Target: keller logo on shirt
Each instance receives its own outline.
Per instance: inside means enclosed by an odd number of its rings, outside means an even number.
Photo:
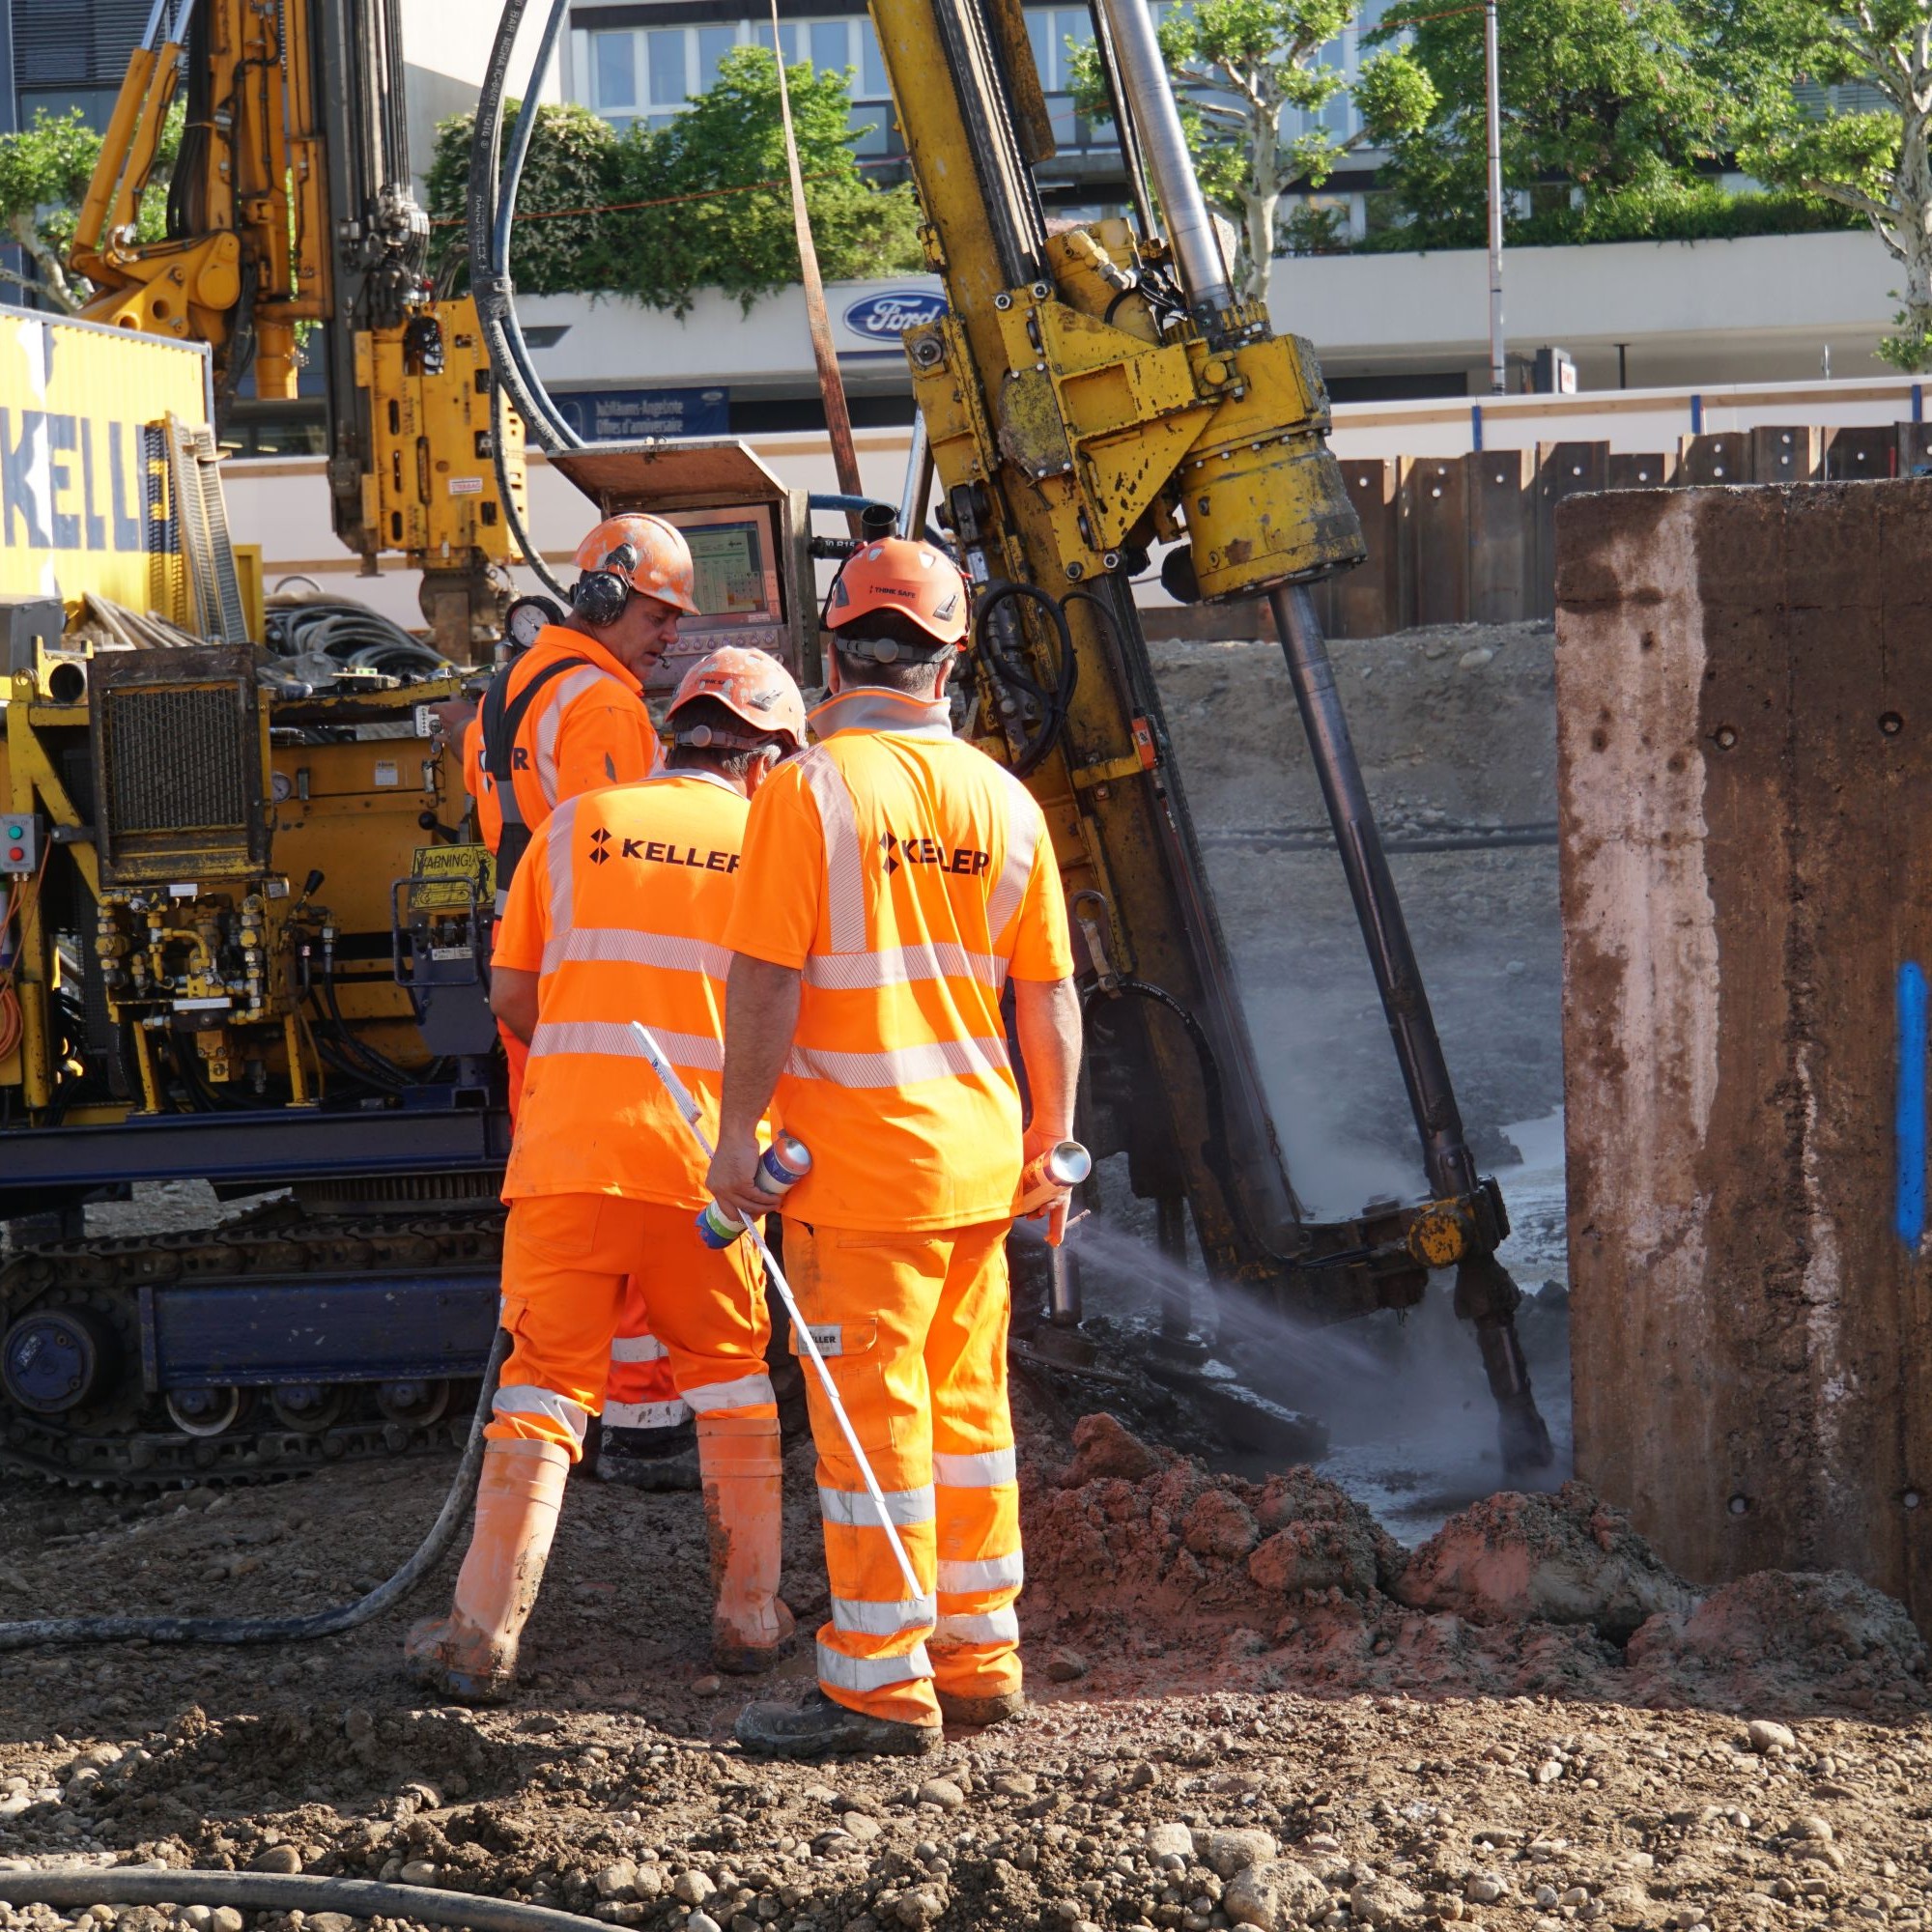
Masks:
[[[617,849],[621,857],[641,863],[669,865],[697,869],[729,873],[737,871],[741,855],[737,852],[718,849],[702,850],[694,845],[681,845],[671,841],[625,838]],[[589,857],[592,864],[606,864],[613,855],[611,849],[611,832],[600,827],[590,835],[591,849]]]
[[[964,875],[976,875],[987,870],[991,856],[983,850],[963,847],[948,849],[930,837],[912,836],[902,838],[889,831],[878,840],[883,856],[883,870],[889,877],[903,864],[932,866],[943,871]]]

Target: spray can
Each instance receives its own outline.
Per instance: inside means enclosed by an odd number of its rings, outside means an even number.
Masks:
[[[1057,1143],[1028,1165],[1020,1179],[1015,1214],[1024,1218],[1048,1204],[1060,1190],[1079,1184],[1091,1175],[1093,1164],[1091,1153],[1081,1143],[1068,1139]]]
[[[801,1141],[782,1132],[762,1151],[754,1173],[754,1186],[776,1208],[792,1186],[808,1175],[811,1166],[811,1154]],[[696,1217],[696,1227],[704,1245],[715,1250],[726,1249],[742,1236],[745,1229],[713,1200]]]

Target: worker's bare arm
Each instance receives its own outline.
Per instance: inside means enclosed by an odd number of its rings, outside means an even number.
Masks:
[[[706,1182],[715,1200],[741,1216],[761,1215],[771,1205],[754,1187],[757,1126],[770,1102],[793,1040],[798,1018],[802,980],[801,971],[739,953],[733,957],[726,984],[725,1045],[718,1148]]]
[[[1055,1144],[1071,1136],[1076,1089],[1083,1040],[1079,997],[1071,980],[1037,980],[1013,979],[1015,1026],[1032,1101],[1032,1117],[1025,1135],[1024,1157],[1027,1166]],[[1068,1198],[1065,1193],[1050,1212],[1054,1236],[1065,1224]]]
[[[497,964],[491,973],[491,1007],[497,1019],[518,1038],[528,1043],[537,1023],[539,974]]]

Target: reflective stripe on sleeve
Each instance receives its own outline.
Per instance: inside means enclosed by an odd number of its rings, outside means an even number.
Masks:
[[[712,1413],[776,1403],[776,1397],[770,1378],[766,1374],[758,1373],[727,1382],[692,1387],[681,1391],[682,1399],[694,1412],[700,1414]]]
[[[874,1658],[853,1658],[820,1643],[816,1647],[817,1673],[820,1681],[838,1689],[859,1693],[875,1691],[896,1684],[929,1678],[934,1674],[923,1641],[902,1655]]]
[[[831,952],[855,953],[864,951],[867,939],[865,895],[855,805],[843,776],[821,746],[806,755],[800,769],[818,810],[825,855],[828,925]]]
[[[581,1054],[642,1060],[646,1057],[639,1041],[629,1024],[599,1021],[561,1021],[539,1023],[528,1045],[531,1060],[557,1054]],[[654,1037],[668,1059],[677,1066],[702,1071],[721,1072],[724,1065],[723,1042],[714,1037],[659,1030]]]
[[[937,1587],[942,1594],[963,1594],[1020,1587],[1024,1581],[1023,1556],[1019,1550],[1005,1556],[974,1561],[940,1560],[937,1567]]]
[[[908,1630],[926,1630],[933,1626],[938,1613],[935,1598],[925,1597],[889,1601],[845,1599],[835,1596],[830,1601],[835,1628],[844,1634],[891,1637]]]
[[[643,1363],[664,1359],[668,1353],[665,1345],[653,1335],[647,1334],[639,1336],[613,1338],[610,1359],[615,1363]]]
[[[575,925],[553,925],[553,934],[545,949],[542,971],[549,975],[565,963],[618,963],[699,974],[723,981],[728,973],[732,955],[726,948],[700,940],[636,929]]]
[[[603,1411],[604,1422],[609,1428],[658,1429],[676,1427],[690,1419],[691,1411],[682,1400],[675,1399],[666,1402],[634,1404],[630,1403],[608,1403]]]
[[[940,1644],[986,1644],[1017,1642],[1020,1636],[1016,1612],[1011,1606],[988,1612],[974,1614],[944,1614],[939,1617],[931,1641]]]
[[[822,1520],[832,1525],[879,1527],[878,1512],[869,1494],[863,1490],[851,1492],[818,1487]],[[884,1492],[887,1513],[896,1527],[911,1527],[934,1520],[935,1493],[931,1485],[915,1489]]]
[[[569,1431],[581,1444],[585,1435],[591,1411],[567,1397],[538,1385],[517,1384],[498,1388],[493,1399],[493,1412],[503,1416],[531,1415],[545,1417]]]
[[[1000,875],[987,903],[988,934],[995,944],[1019,910],[1031,875],[1041,821],[1038,808],[1023,784],[1002,773],[1009,787],[1008,849]]]
[[[935,1452],[932,1458],[936,1481],[941,1486],[957,1489],[987,1488],[1016,1482],[1016,1450],[1010,1447],[973,1454],[948,1454]]]
[[[820,1048],[793,1047],[788,1056],[784,1071],[796,1078],[824,1080],[846,1089],[863,1090],[902,1087],[941,1078],[1002,1072],[1010,1065],[1005,1040],[987,1037],[973,1037],[867,1053],[842,1052]]]
[[[579,800],[570,800],[551,814],[543,829],[546,841],[546,862],[551,890],[550,923],[551,942],[547,943],[544,970],[548,971],[549,943],[554,943],[555,936],[568,931],[574,923],[574,860],[572,848]]]
[[[534,738],[534,764],[539,786],[547,806],[556,807],[557,777],[555,747],[567,711],[577,698],[610,677],[609,673],[590,665],[563,676],[554,696],[537,721]]]
[[[810,955],[805,963],[804,974],[808,985],[840,991],[865,990],[955,978],[972,980],[997,990],[1004,984],[1006,962],[993,954],[973,952],[953,942],[926,942],[870,952]]]

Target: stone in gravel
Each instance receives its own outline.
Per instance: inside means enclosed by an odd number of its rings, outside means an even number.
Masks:
[[[224,1905],[213,1909],[211,1918],[212,1932],[243,1932],[244,1922],[242,1914],[236,1908]]]
[[[1395,1592],[1411,1608],[1458,1614],[1478,1625],[1530,1621],[1589,1625],[1615,1641],[1627,1639],[1653,1615],[1689,1613],[1698,1599],[1690,1585],[1666,1567],[1620,1512],[1601,1502],[1588,1488],[1573,1480],[1552,1494],[1497,1493],[1458,1514],[1413,1554]]]
[[[338,1913],[323,1912],[307,1914],[304,1919],[304,1932],[355,1932],[355,1921],[351,1916]]]
[[[1198,1555],[1233,1561],[1246,1556],[1259,1541],[1259,1530],[1253,1515],[1238,1498],[1222,1489],[1209,1489],[1204,1492],[1189,1511],[1183,1524],[1184,1547]]]
[[[992,1780],[992,1789],[996,1795],[1011,1798],[1032,1797],[1037,1792],[1037,1780],[1032,1773],[1009,1771],[996,1775]]]
[[[1790,1829],[1790,1835],[1824,1843],[1830,1843],[1834,1835],[1833,1829],[1828,1820],[1815,1814],[1797,1818]]]
[[[270,1847],[260,1854],[251,1861],[251,1869],[270,1874],[292,1875],[300,1873],[302,1866],[300,1855],[293,1845],[283,1844]]]
[[[1473,670],[1482,668],[1493,660],[1495,653],[1490,646],[1476,645],[1463,652],[1457,660],[1459,669]]]
[[[624,1861],[607,1866],[595,1876],[594,1885],[599,1896],[605,1899],[622,1899],[634,1896],[638,1873],[635,1862]]]
[[[1056,1682],[1070,1682],[1085,1676],[1091,1666],[1083,1654],[1069,1647],[1064,1647],[1055,1651],[1048,1661],[1046,1669],[1049,1679]]]
[[[709,1915],[701,1911],[694,1911],[685,1921],[684,1932],[724,1932],[719,1922]]]
[[[411,1861],[403,1864],[398,1875],[400,1882],[406,1885],[429,1887],[436,1885],[438,1868],[432,1861]]]
[[[1314,1871],[1291,1861],[1279,1860],[1254,1864],[1236,1873],[1224,1889],[1219,1906],[1233,1923],[1263,1928],[1263,1932],[1290,1932],[1327,1914],[1334,1902],[1329,1890]]]
[[[1506,1881],[1498,1875],[1480,1872],[1469,1879],[1465,1887],[1465,1897],[1471,1902],[1478,1904],[1492,1904],[1504,1899],[1509,1889]]]
[[[1207,1863],[1224,1880],[1250,1867],[1273,1860],[1277,1853],[1277,1842],[1269,1833],[1256,1828],[1237,1828],[1212,1832],[1206,1850]]]
[[[965,1795],[957,1784],[946,1778],[934,1778],[922,1783],[917,1790],[917,1802],[934,1804],[945,1810],[956,1810],[965,1804]]]
[[[939,1918],[945,1910],[946,1897],[936,1887],[919,1887],[900,1897],[894,1914],[902,1925],[917,1928],[930,1924]]]
[[[1192,1829],[1183,1823],[1175,1821],[1155,1825],[1149,1829],[1146,1839],[1149,1854],[1156,1858],[1174,1854],[1191,1861],[1194,1851]]]
[[[708,1697],[720,1694],[724,1689],[724,1678],[714,1672],[698,1677],[693,1685],[694,1691],[699,1696]]]
[[[1422,1895],[1393,1877],[1381,1876],[1359,1883],[1350,1894],[1350,1907],[1354,1918],[1387,1932],[1387,1928],[1402,1927],[1424,1911],[1426,1901]]]
[[[1789,1751],[1796,1749],[1797,1740],[1795,1733],[1785,1725],[1769,1720],[1757,1719],[1747,1725],[1747,1737],[1750,1748],[1756,1753],[1767,1754],[1776,1749]]]
[[[681,1902],[695,1907],[703,1905],[716,1891],[717,1888],[711,1878],[702,1871],[692,1869],[681,1873],[672,1888],[674,1897]]]
[[[874,1819],[862,1812],[852,1811],[845,1813],[841,1822],[844,1830],[853,1839],[863,1842],[874,1840],[881,1835],[882,1828]]]
[[[196,1932],[210,1932],[213,1920],[213,1914],[210,1908],[201,1904],[193,1904],[184,1908],[182,1916],[186,1924]]]

